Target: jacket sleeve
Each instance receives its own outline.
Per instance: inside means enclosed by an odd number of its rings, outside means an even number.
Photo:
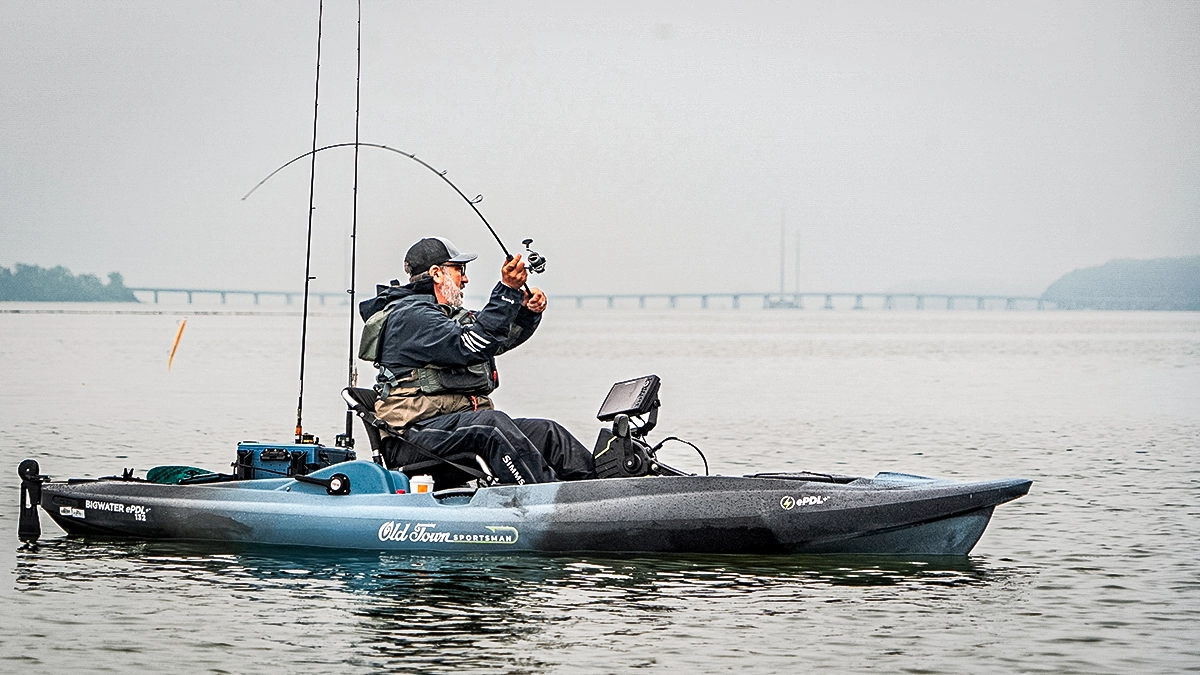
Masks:
[[[522,344],[530,338],[540,324],[542,314],[533,312],[522,306],[510,329],[509,334],[505,343],[496,354],[502,354]]]
[[[521,308],[523,293],[518,289],[512,289],[499,283],[494,289],[486,306],[476,314],[474,325],[464,326],[446,316],[435,304],[419,303],[403,312],[398,311],[389,317],[389,339],[398,340],[401,358],[409,363],[445,367],[465,366],[484,362],[501,351],[509,338],[513,324]]]

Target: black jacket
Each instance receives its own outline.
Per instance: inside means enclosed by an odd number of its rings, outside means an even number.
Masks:
[[[523,292],[498,283],[494,288],[487,304],[482,310],[462,316],[465,310],[439,305],[434,297],[432,280],[425,279],[407,285],[378,286],[378,296],[360,303],[360,314],[365,320],[395,300],[401,301],[388,316],[381,334],[381,363],[397,375],[406,370],[428,366],[448,368],[479,364],[521,344],[530,337],[540,323],[541,315],[522,307]]]

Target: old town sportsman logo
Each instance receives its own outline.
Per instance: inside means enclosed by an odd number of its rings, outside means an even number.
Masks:
[[[437,529],[438,523],[420,523],[387,521],[381,525],[377,534],[379,541],[387,542],[470,544],[495,544],[508,545],[515,544],[520,536],[517,528],[510,526],[499,526],[493,525],[485,526],[479,531],[472,532],[458,531],[442,531]]]

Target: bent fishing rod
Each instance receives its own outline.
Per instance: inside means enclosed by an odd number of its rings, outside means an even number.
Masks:
[[[356,161],[355,210],[355,233],[352,237],[352,249],[356,250],[357,240],[357,155],[360,148],[366,147],[379,149],[400,155],[414,161],[435,174],[448,185],[469,205],[485,226],[509,261],[514,257],[477,205],[483,201],[482,194],[470,197],[447,177],[448,170],[440,170],[414,154],[391,146],[375,143],[355,141],[351,142],[335,143],[308,151],[284,163],[261,180],[241,198],[244,202],[270,179],[294,163],[311,157],[314,165],[317,153],[329,150],[348,147],[355,148]],[[527,257],[525,266],[528,271],[539,274],[545,271],[546,258],[529,247],[534,241],[529,237],[521,242],[526,246]],[[297,431],[297,443],[303,439],[301,420],[303,401],[304,347],[302,343],[300,398],[298,404]],[[307,318],[308,281],[312,278],[308,275],[306,258],[305,312]],[[312,209],[310,184],[309,237],[309,251],[311,251],[311,221]],[[527,283],[522,287],[527,294],[533,293]],[[349,429],[345,437],[353,438]],[[353,321],[353,307],[351,307],[351,321]],[[353,365],[350,377],[353,381]],[[353,299],[353,288],[349,291]],[[352,354],[354,347],[352,343],[350,349]]]
[[[464,192],[447,177],[448,170],[439,170],[424,160],[409,152],[383,144],[364,142],[343,142],[317,148],[293,158],[273,171],[252,188],[242,199],[244,201],[249,197],[260,187],[281,171],[294,163],[323,151],[346,147],[367,147],[380,149],[401,155],[414,161],[436,174],[456,192],[472,209],[481,220],[508,259],[513,257],[510,252],[496,232],[477,206],[484,199],[480,193],[473,198],[468,197]]]

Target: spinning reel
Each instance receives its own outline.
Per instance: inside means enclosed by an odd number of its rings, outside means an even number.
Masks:
[[[530,249],[530,245],[535,241],[531,238],[527,238],[522,241],[526,248],[527,253],[526,260],[527,261],[526,268],[528,271],[539,274],[544,273],[546,265],[546,258],[539,253]]]

